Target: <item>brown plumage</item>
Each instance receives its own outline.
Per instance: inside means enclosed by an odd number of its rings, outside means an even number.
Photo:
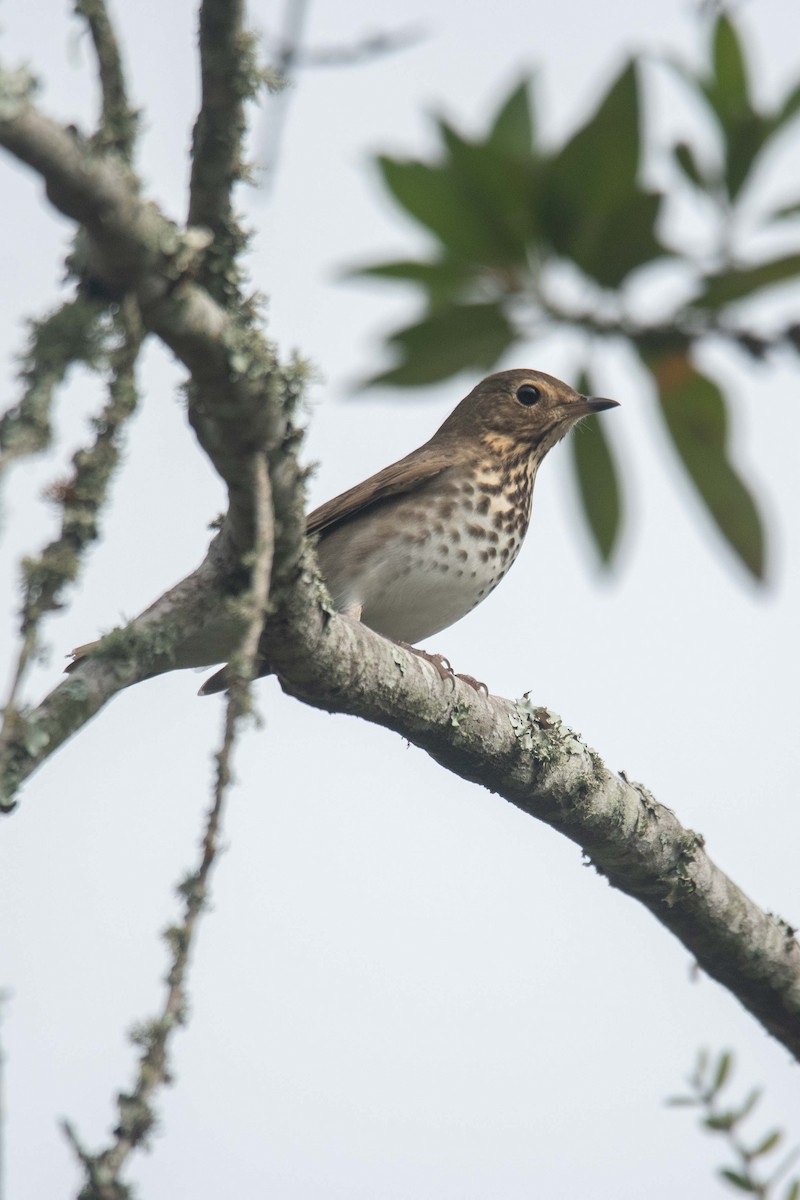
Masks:
[[[465,615],[497,586],[516,558],[528,526],[533,486],[538,468],[547,451],[582,417],[616,406],[616,401],[584,397],[556,378],[530,369],[496,373],[479,383],[422,447],[314,510],[307,520],[307,533],[316,536],[319,565],[336,608],[392,639],[411,644],[437,633]],[[178,652],[175,667],[219,662],[225,638],[209,628],[206,653],[195,638],[189,654]],[[226,680],[223,670],[204,684],[203,694],[224,689]],[[79,658],[92,644],[75,652]]]

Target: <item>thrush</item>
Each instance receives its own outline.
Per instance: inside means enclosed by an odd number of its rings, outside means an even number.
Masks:
[[[538,469],[547,452],[583,417],[617,406],[615,400],[581,395],[565,383],[540,371],[518,369],[495,373],[477,385],[422,447],[314,510],[307,519],[307,533],[317,538],[316,551],[320,570],[337,611],[362,622],[377,633],[411,647],[462,619],[496,588],[516,560],[529,525],[533,487]],[[207,650],[194,639],[191,655],[177,654],[176,666],[203,666],[221,660],[219,639],[209,630]],[[228,681],[224,669],[205,682],[201,695],[225,689]],[[80,658],[91,646],[73,652]],[[265,663],[258,673],[269,673]]]

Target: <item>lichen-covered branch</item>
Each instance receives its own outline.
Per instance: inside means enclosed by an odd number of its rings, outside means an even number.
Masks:
[[[20,377],[23,387],[19,401],[0,416],[0,474],[17,459],[36,454],[49,447],[52,435],[51,414],[56,390],[72,366],[80,361],[94,367],[102,357],[103,341],[100,324],[105,306],[81,294],[59,306],[40,320],[30,322],[29,344],[22,359]]]
[[[201,631],[205,620],[228,604],[237,604],[231,595],[231,579],[235,579],[241,558],[224,529],[214,538],[203,564],[163,595],[130,626],[112,632],[79,673],[65,677],[36,708],[12,708],[5,713],[0,744],[0,812],[14,810],[20,785],[71,736],[90,720],[114,695],[127,686],[170,669],[175,645]]]
[[[49,446],[51,434],[50,415],[55,392],[72,365],[81,361],[95,368],[103,356],[102,318],[107,306],[106,302],[80,291],[77,296],[64,302],[40,321],[30,321],[31,335],[21,372],[25,387],[21,400],[0,417],[0,472],[16,458],[39,452]],[[99,128],[93,139],[93,146],[100,151],[113,151],[127,162],[131,161],[138,122],[137,114],[129,107],[120,51],[104,0],[75,0],[75,12],[86,20],[97,56],[102,98]],[[14,111],[21,100],[32,92],[32,82],[25,72],[6,72],[0,84],[0,110]]]
[[[75,0],[75,12],[86,20],[96,54],[101,91],[101,115],[100,126],[94,140],[99,150],[116,152],[126,163],[131,163],[139,122],[138,113],[130,107],[119,44],[104,0]]]
[[[121,689],[174,668],[177,654],[190,654],[193,643],[207,644],[209,625],[218,626],[222,613],[233,643],[246,626],[249,565],[254,548],[244,548],[225,521],[201,565],[163,595],[129,625],[108,634],[80,669],[63,680],[33,709],[7,708],[0,737],[0,813],[14,810],[18,791],[26,779],[103,707]],[[280,412],[286,423],[283,443],[267,457],[270,471],[270,486],[278,518],[274,528],[273,572],[276,582],[296,577],[305,524],[302,494],[302,474],[293,455],[298,435],[291,425],[291,416],[304,383],[303,365],[290,366],[281,372]],[[252,488],[250,460],[241,460],[240,481],[242,488]]]
[[[202,100],[193,133],[192,164],[188,225],[208,228],[213,238],[201,264],[198,279],[214,298],[225,307],[240,302],[241,271],[238,259],[248,240],[235,216],[232,204],[232,188],[245,174],[242,145],[245,129],[245,102],[256,94],[262,82],[255,63],[253,35],[243,29],[244,0],[202,0],[199,36]]]
[[[425,750],[445,768],[496,793],[575,841],[611,884],[643,903],[685,946],[707,973],[727,987],[754,1016],[800,1060],[800,946],[789,923],[760,909],[707,856],[701,836],[682,827],[678,819],[643,787],[610,770],[550,713],[525,699],[516,702],[478,695],[460,681],[438,682],[430,666],[387,642],[359,624],[328,614],[319,603],[312,583],[300,579],[284,600],[266,628],[262,648],[287,690],[319,708],[353,714],[392,729]]]
[[[234,319],[190,277],[206,242],[179,231],[139,195],[130,174],[117,163],[98,157],[66,130],[44,117],[30,103],[24,79],[0,73],[0,141],[44,176],[50,197],[61,211],[81,222],[87,235],[87,273],[114,294],[131,294],[146,327],[159,335],[191,371],[190,420],[199,440],[228,486],[230,505],[222,530],[202,567],[153,606],[133,627],[107,640],[107,653],[91,673],[67,680],[35,712],[9,711],[2,750],[2,802],[9,805],[20,782],[116,692],[133,681],[169,668],[176,645],[200,634],[210,615],[229,603],[234,608],[249,576],[241,561],[252,551],[254,536],[253,493],[249,466],[254,453],[266,453],[282,518],[275,537],[278,574],[298,556],[303,530],[301,479],[292,451],[296,438],[291,416],[307,371],[301,361],[280,368],[272,348],[250,319]]]
[[[0,143],[41,175],[54,207],[83,225],[88,243],[83,272],[115,296],[130,291],[136,296],[145,328],[157,334],[191,372],[190,420],[201,443],[227,485],[230,503],[227,519],[234,537],[245,551],[252,543],[252,500],[240,470],[242,461],[261,446],[275,451],[286,437],[286,416],[282,396],[301,370],[296,363],[286,374],[279,369],[274,349],[251,319],[237,319],[225,311],[192,277],[199,270],[209,237],[195,230],[181,231],[138,193],[134,177],[117,162],[100,159],[72,133],[43,115],[29,102],[30,85],[17,74],[0,71]]]
[[[105,504],[110,481],[119,461],[122,429],[134,411],[137,403],[135,367],[141,345],[141,328],[135,303],[129,298],[120,307],[114,321],[118,343],[109,353],[110,379],[108,401],[94,422],[96,435],[92,445],[77,451],[73,458],[73,474],[51,489],[51,496],[62,508],[61,530],[58,537],[49,543],[39,555],[23,560],[24,588],[21,627],[22,641],[4,714],[4,727],[0,734],[0,754],[2,750],[5,729],[15,724],[14,713],[18,691],[38,644],[39,627],[42,617],[60,606],[64,588],[76,578],[84,552],[98,538],[100,514]]]
[[[608,769],[555,715],[525,698],[515,702],[495,696],[484,697],[459,680],[441,682],[430,665],[357,623],[332,613],[322,604],[312,560],[307,559],[272,590],[270,619],[262,637],[261,650],[271,661],[286,691],[326,711],[349,713],[391,729],[423,749],[448,770],[499,795],[576,842],[608,881],[646,906],[681,941],[703,969],[727,988],[800,1061],[800,948],[787,922],[760,909],[708,858],[701,836],[686,828],[640,784]],[[46,725],[54,705],[63,710],[63,691],[81,682],[95,696],[97,709],[119,688],[107,685],[113,662],[94,658],[82,664],[74,679],[56,689],[32,716]]]

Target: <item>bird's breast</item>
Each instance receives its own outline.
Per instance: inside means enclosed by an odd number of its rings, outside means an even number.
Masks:
[[[451,471],[413,492],[386,499],[322,536],[318,548],[320,566],[337,609],[360,608],[362,622],[385,636],[414,644],[458,621],[491,593],[516,559],[529,522],[534,467],[522,463],[514,470],[486,462],[466,471]]]

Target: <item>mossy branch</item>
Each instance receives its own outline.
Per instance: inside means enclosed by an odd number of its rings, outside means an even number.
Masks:
[[[244,0],[203,0],[200,10],[200,30],[199,37],[202,97],[200,110],[193,131],[192,164],[188,225],[207,228],[213,237],[199,270],[198,279],[224,308],[241,303],[242,276],[239,258],[247,243],[247,236],[237,220],[232,203],[233,187],[247,174],[243,155],[243,141],[246,129],[245,103],[257,94],[263,82],[256,63],[254,36],[243,28]]]
[[[96,55],[101,92],[101,119],[93,143],[102,152],[112,151],[128,164],[132,163],[140,115],[129,104],[125,74],[118,40],[104,0],[75,0],[75,13],[86,20]]]
[[[30,101],[30,91],[15,73],[0,71],[0,143],[43,177],[51,203],[60,211],[83,225],[87,238],[84,272],[111,296],[134,292],[145,329],[158,335],[183,363],[191,375],[189,418],[201,443],[227,485],[230,505],[227,517],[234,537],[245,553],[252,545],[252,497],[242,483],[241,462],[260,446],[275,454],[286,436],[285,396],[287,378],[296,379],[301,368],[296,364],[282,373],[275,351],[257,325],[252,304],[232,316],[194,281],[210,239],[196,230],[181,231],[150,202],[140,198],[134,176],[117,163],[99,158],[70,131],[41,114]]]
[[[135,302],[129,297],[121,305],[113,320],[113,333],[118,343],[107,352],[111,372],[108,399],[99,416],[94,419],[95,439],[91,446],[79,450],[74,454],[72,476],[51,488],[50,497],[62,508],[61,533],[36,557],[26,558],[22,563],[24,587],[21,620],[21,644],[4,713],[3,729],[0,733],[0,754],[8,729],[19,729],[20,715],[16,708],[17,696],[28,667],[38,648],[40,623],[44,615],[61,607],[64,589],[77,578],[84,552],[99,536],[99,516],[106,503],[111,480],[120,460],[122,431],[137,405],[135,368],[141,345],[142,331]]]
[[[61,304],[41,320],[29,321],[29,344],[21,360],[20,377],[23,387],[20,399],[0,417],[0,474],[16,460],[42,452],[50,446],[52,434],[52,408],[57,388],[64,380],[72,366],[81,363],[96,367],[103,357],[104,339],[101,323],[105,305],[81,294]]]

